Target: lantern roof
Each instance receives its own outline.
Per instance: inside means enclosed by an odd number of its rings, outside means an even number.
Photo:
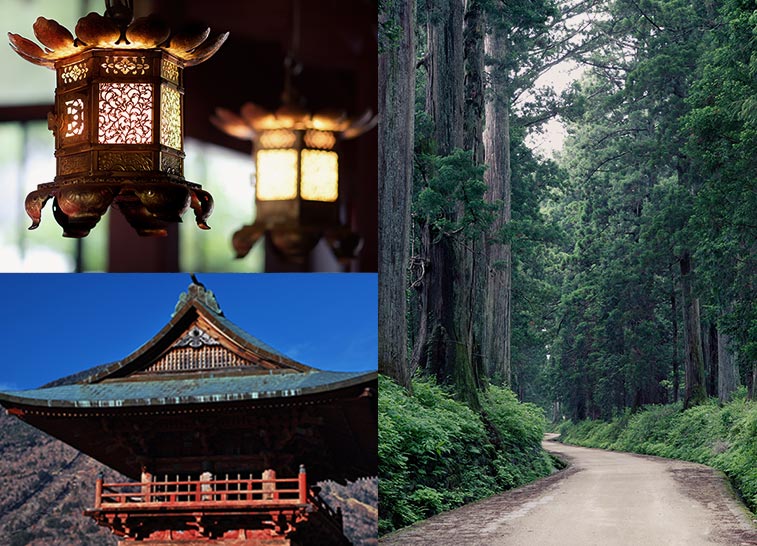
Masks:
[[[247,102],[241,107],[240,116],[224,108],[217,108],[211,120],[217,127],[230,135],[243,140],[254,140],[262,131],[282,129],[330,131],[336,133],[341,139],[351,139],[361,135],[374,127],[377,122],[377,117],[371,110],[367,110],[362,114],[356,117],[349,117],[344,110],[334,109],[327,109],[311,112],[300,106],[292,104],[285,104],[273,112],[251,102]]]
[[[34,64],[54,69],[56,64],[90,49],[131,49],[135,50],[160,49],[174,56],[185,66],[192,66],[203,62],[213,56],[228,38],[229,32],[219,34],[209,39],[210,29],[206,27],[185,30],[174,33],[168,24],[154,16],[141,17],[121,26],[115,18],[91,12],[79,20],[75,28],[76,37],[66,28],[54,20],[39,16],[33,26],[35,36],[45,49],[33,41],[13,33],[8,33],[11,46],[24,59]]]
[[[224,316],[212,292],[194,279],[186,292],[181,294],[172,318],[161,331],[141,347],[123,359],[116,362],[99,366],[62,378],[36,389],[21,391],[0,392],[0,402],[8,407],[18,405],[52,408],[92,408],[148,406],[161,406],[294,398],[337,390],[374,380],[377,372],[334,372],[315,369],[292,359],[236,326]]]

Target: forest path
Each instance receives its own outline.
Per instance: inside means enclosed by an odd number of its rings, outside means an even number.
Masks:
[[[551,441],[557,435],[548,435],[544,448],[571,463],[568,469],[532,484],[436,516],[383,538],[379,543],[389,545],[414,545],[569,546],[576,545],[651,546],[757,545],[757,530],[739,502],[733,498],[723,477],[716,471],[703,465],[661,458],[570,446]]]

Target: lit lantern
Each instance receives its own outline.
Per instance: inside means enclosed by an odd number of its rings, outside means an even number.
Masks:
[[[255,189],[257,214],[254,224],[243,227],[235,233],[232,242],[238,258],[246,256],[259,238],[267,232],[277,250],[294,261],[302,260],[324,235],[340,258],[351,258],[359,250],[360,238],[339,223],[339,169],[338,140],[355,138],[375,126],[376,118],[370,111],[357,119],[349,119],[343,111],[324,111],[313,113],[287,103],[274,113],[247,102],[242,108],[240,116],[219,107],[211,121],[228,135],[252,141],[255,164]]]
[[[49,117],[49,127],[55,135],[56,175],[53,182],[42,184],[26,197],[26,210],[33,222],[30,230],[38,227],[45,202],[53,198],[53,214],[67,237],[85,237],[112,204],[117,206],[138,234],[148,236],[164,236],[169,223],[180,222],[183,214],[191,205],[199,228],[210,229],[205,223],[213,208],[212,196],[183,177],[183,69],[209,59],[227,39],[227,32],[208,40],[209,30],[173,33],[167,24],[150,16],[134,20],[130,6],[105,2],[110,6],[104,17],[93,12],[80,19],[75,28],[76,36],[55,21],[39,17],[33,25],[35,36],[46,48],[20,36],[9,32],[10,44],[20,56],[32,63],[54,69],[57,75],[55,110]]]

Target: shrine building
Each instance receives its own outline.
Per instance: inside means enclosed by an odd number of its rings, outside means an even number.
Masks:
[[[326,372],[299,363],[238,328],[224,316],[211,291],[194,281],[181,296],[171,319],[157,335],[124,359],[65,377],[37,389],[0,393],[0,402],[10,414],[64,442],[128,477],[130,481],[109,484],[98,478],[92,508],[84,513],[119,536],[121,546],[142,542],[157,545],[347,545],[340,507],[326,505],[315,483],[325,480],[343,482],[377,474],[377,372]]]

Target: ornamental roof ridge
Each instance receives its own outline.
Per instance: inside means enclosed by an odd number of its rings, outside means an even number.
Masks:
[[[180,309],[189,301],[194,300],[202,304],[209,310],[222,317],[225,316],[219,305],[213,292],[209,290],[199,281],[194,273],[190,274],[192,281],[186,292],[182,292],[171,316],[173,318]]]

